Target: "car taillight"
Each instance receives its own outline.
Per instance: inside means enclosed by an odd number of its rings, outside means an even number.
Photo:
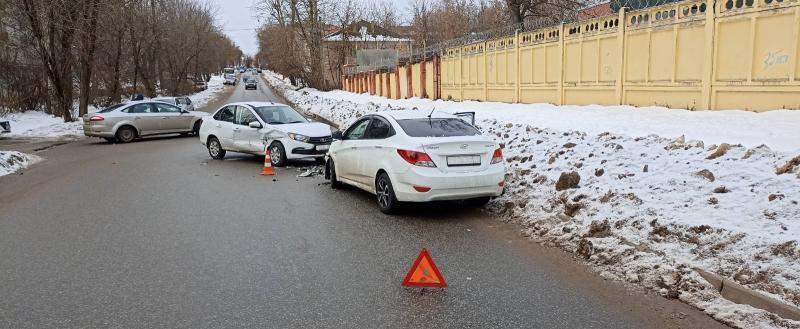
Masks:
[[[503,157],[501,148],[497,148],[494,152],[492,157],[491,164],[501,163],[503,161]]]
[[[406,150],[397,150],[398,154],[406,161],[411,164],[416,166],[427,167],[436,167],[431,158],[426,153]]]
[[[99,116],[95,115],[95,116],[90,117],[89,121],[94,121],[94,122],[98,121],[102,121],[105,119],[101,116]]]

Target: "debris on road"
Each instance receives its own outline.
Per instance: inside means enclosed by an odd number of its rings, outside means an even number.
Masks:
[[[298,172],[301,172],[295,177],[309,177],[320,176],[324,175],[324,168],[320,166],[314,166],[310,168],[298,168]]]

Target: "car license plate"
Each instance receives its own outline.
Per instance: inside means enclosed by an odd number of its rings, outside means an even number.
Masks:
[[[317,145],[316,148],[319,151],[327,151],[329,149],[329,145]]]
[[[447,162],[448,166],[467,166],[480,165],[481,161],[481,157],[478,155],[468,155],[466,156],[447,156]]]

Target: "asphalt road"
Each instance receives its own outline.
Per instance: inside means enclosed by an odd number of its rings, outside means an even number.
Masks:
[[[540,246],[521,236],[516,226],[502,223],[479,210],[465,208],[457,204],[441,203],[414,207],[399,217],[380,214],[371,195],[354,189],[332,191],[321,177],[297,178],[299,168],[279,168],[276,178],[259,176],[263,158],[231,154],[223,161],[213,161],[196,138],[162,137],[125,144],[109,144],[100,139],[86,139],[39,151],[46,160],[18,174],[0,177],[0,328],[245,328],[428,328],[709,328],[724,327],[690,306],[602,280],[564,252]],[[428,248],[450,287],[444,290],[403,289],[399,284],[422,247]],[[221,102],[274,99],[262,81],[259,91],[244,91],[241,84],[225,93]]]

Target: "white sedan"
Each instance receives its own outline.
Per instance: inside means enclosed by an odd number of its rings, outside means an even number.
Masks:
[[[210,116],[205,118],[199,132],[201,143],[207,147],[210,156],[214,159],[222,159],[228,151],[263,155],[268,146],[271,161],[274,166],[284,166],[288,160],[297,159],[314,159],[322,163],[332,140],[331,135],[333,129],[328,125],[317,122],[312,122],[287,105],[269,102],[242,102],[225,105]]]
[[[375,194],[381,211],[385,213],[393,213],[398,207],[400,202],[424,202],[438,200],[454,200],[467,199],[475,204],[484,205],[492,197],[499,196],[503,191],[505,169],[501,149],[496,141],[480,134],[478,129],[456,116],[446,113],[408,110],[380,112],[363,116],[356,121],[343,133],[334,133],[326,163],[326,176],[334,189],[343,183],[354,186]]]

